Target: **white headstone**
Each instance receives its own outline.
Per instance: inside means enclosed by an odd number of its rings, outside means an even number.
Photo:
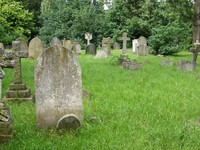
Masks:
[[[90,43],[91,38],[92,40],[92,34],[88,33],[85,34],[85,38],[87,41],[87,45],[91,44]]]
[[[133,41],[132,39],[132,43],[133,53],[136,53],[138,50],[137,51],[138,47],[138,39],[134,39]]]
[[[72,118],[78,118],[79,121],[81,121],[83,117],[82,100],[82,85],[81,70],[80,65],[76,58],[73,54],[73,52],[69,50],[64,47],[57,45],[55,45],[45,50],[42,54],[41,54],[37,60],[35,67],[35,75],[34,73],[35,81],[35,87],[36,109],[37,125],[40,129],[44,128],[55,127],[61,122],[63,127],[63,123],[67,120],[69,120],[62,116],[72,116]],[[66,127],[72,126],[71,122],[68,126],[67,121],[66,123]],[[74,126],[77,126],[77,122],[76,120]],[[62,122],[62,117],[65,120]]]

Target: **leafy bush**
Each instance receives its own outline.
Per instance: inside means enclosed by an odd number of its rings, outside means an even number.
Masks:
[[[165,26],[164,25],[160,26],[158,26],[152,29],[152,34],[148,39],[148,43],[150,47],[150,53],[155,54],[170,55],[178,52],[184,48],[187,48],[191,41],[187,38],[190,36],[191,36],[191,26],[187,24],[181,24],[177,22],[172,22],[174,23],[170,23]]]

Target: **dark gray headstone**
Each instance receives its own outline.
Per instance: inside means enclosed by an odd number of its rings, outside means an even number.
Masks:
[[[89,44],[88,46],[87,44],[86,50],[86,54],[89,54],[96,55],[96,46],[93,44]]]

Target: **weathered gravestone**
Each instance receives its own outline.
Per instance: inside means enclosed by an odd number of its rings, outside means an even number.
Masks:
[[[3,43],[0,43],[0,50],[4,50],[4,46]]]
[[[77,42],[73,42],[72,51],[77,55],[79,55],[81,52],[81,47],[79,43]]]
[[[127,33],[123,33],[122,38],[120,38],[118,39],[123,41],[122,55],[121,53],[119,60],[119,64],[122,64],[124,60],[125,61],[129,61],[130,59],[128,57],[127,53],[127,49],[126,44],[128,40],[131,40],[129,39],[131,38],[127,37]]]
[[[10,112],[10,111],[6,105],[2,102],[0,102],[0,143],[6,142],[7,141],[11,138],[13,133],[12,132],[12,118]]]
[[[22,81],[21,63],[21,58],[27,58],[28,56],[28,50],[21,50],[21,42],[19,41],[13,41],[12,44],[12,52],[7,52],[9,53],[4,52],[3,56],[1,57],[5,60],[4,56],[5,57],[10,61],[2,61],[0,65],[2,67],[8,68],[10,67],[14,67],[14,83],[10,84],[10,86],[8,90],[6,91],[6,95],[5,100],[17,100],[15,99],[24,100],[32,100],[31,94],[31,90],[28,88],[26,86]],[[23,44],[22,47],[23,49]]]
[[[183,60],[179,60],[178,64],[177,65],[177,70],[188,71],[193,71],[194,69],[193,63],[189,61]]]
[[[120,44],[118,42],[114,42],[113,45],[113,49],[118,49],[116,50],[120,49]]]
[[[35,71],[34,75],[35,79],[35,89],[36,107],[37,125],[39,129],[50,128],[54,128],[56,127],[60,129],[69,128],[73,129],[79,127],[81,121],[83,117],[82,102],[82,87],[81,70],[80,65],[76,58],[73,54],[73,52],[69,50],[62,46],[54,45],[43,52],[38,59],[35,66]]]
[[[85,38],[87,41],[87,45],[91,44],[90,43],[91,38],[92,40],[92,34],[88,33],[85,34]]]
[[[145,37],[141,36],[138,38],[138,47],[137,51],[136,51],[139,56],[147,55],[148,54],[147,45],[147,41]]]
[[[61,42],[63,42],[63,46],[69,50],[72,50],[73,45],[71,41],[72,40],[65,40],[65,39]]]
[[[20,50],[23,51],[27,51],[28,49],[28,45],[26,40],[22,38],[18,38],[15,40],[20,42]]]
[[[29,58],[37,59],[40,54],[41,54],[44,49],[44,45],[42,41],[37,37],[36,37],[32,39],[29,44]]]
[[[113,40],[109,37],[107,38],[103,38],[102,43],[102,49],[107,52],[108,55],[112,54],[111,53],[111,45],[113,42]]]
[[[2,79],[4,78],[5,74],[5,73],[1,67],[0,68],[0,99],[2,99]]]
[[[51,40],[50,45],[50,46],[57,45],[62,45],[61,41],[59,41],[61,40],[56,37],[55,37]]]
[[[133,41],[132,39],[132,47],[133,53],[138,53],[138,39],[134,39]]]
[[[86,50],[85,53],[88,54],[96,55],[96,46],[94,44],[90,44],[86,46]]]
[[[161,61],[160,64],[162,66],[172,66],[173,65],[173,61],[169,60],[165,60],[167,61]]]
[[[122,65],[123,67],[124,68],[132,70],[141,70],[142,68],[142,64],[137,62],[136,60],[131,60],[133,61],[129,60],[125,60],[127,61],[123,61]]]
[[[95,56],[95,58],[107,58],[108,56],[108,55],[106,51],[102,50],[103,51],[99,51]]]

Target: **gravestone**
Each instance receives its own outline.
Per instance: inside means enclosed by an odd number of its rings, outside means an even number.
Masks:
[[[194,67],[192,62],[184,60],[179,60],[178,64],[177,65],[177,70],[188,71],[194,71]]]
[[[35,71],[34,75],[35,79],[35,86],[36,110],[37,126],[39,129],[52,128],[57,128],[55,127],[62,128],[63,126],[63,121],[66,128],[70,127],[74,124],[75,127],[77,127],[77,118],[80,123],[83,118],[82,101],[82,87],[81,70],[80,65],[76,58],[73,54],[73,52],[69,50],[64,47],[57,45],[53,45],[55,46],[50,47],[43,52],[37,60],[35,67]]]
[[[6,142],[7,141],[11,138],[13,134],[12,129],[12,118],[9,108],[2,102],[0,102],[0,143]]]
[[[122,38],[120,38],[118,39],[123,41],[122,55],[127,53],[126,50],[127,50],[127,46],[126,45],[127,41],[131,40],[129,39],[131,38],[127,37],[127,33],[123,33]]]
[[[111,43],[113,43],[113,40],[109,37],[107,38],[103,38],[102,43],[102,49],[107,52],[108,55],[112,54],[111,53]]]
[[[14,83],[11,83],[8,90],[6,91],[6,95],[5,100],[32,100],[31,94],[31,90],[28,88],[26,86],[22,81],[21,63],[21,58],[27,58],[28,56],[28,50],[21,50],[21,42],[19,41],[13,41],[12,44],[12,52],[6,54],[6,53],[3,55],[8,55],[6,56],[14,60]],[[5,67],[5,65],[2,66]]]
[[[4,50],[4,46],[3,43],[0,43],[0,50]]]
[[[73,42],[73,44],[72,51],[77,55],[79,55],[81,52],[81,47],[79,43],[77,42]]]
[[[23,51],[28,51],[28,46],[27,41],[22,38],[18,38],[15,40],[20,42],[20,50]]]
[[[70,50],[72,50],[73,45],[71,41],[72,40],[65,40],[64,38],[63,42],[63,46]]]
[[[61,40],[56,37],[55,37],[51,40],[50,45],[50,46],[57,45],[62,45],[61,41],[59,41]]]
[[[137,62],[138,61],[132,60],[133,61],[127,60],[125,62],[124,60],[122,64],[123,68],[125,68],[131,70],[141,70],[142,68],[142,64]]]
[[[29,44],[29,58],[37,59],[40,54],[41,54],[44,49],[44,45],[42,41],[37,37],[36,37],[32,39]]]
[[[0,68],[0,99],[2,99],[2,79],[4,78],[5,74],[5,73],[1,67]]]
[[[120,49],[120,44],[118,42],[114,42],[113,45],[113,49],[118,49],[116,50]]]
[[[95,56],[95,58],[107,58],[108,56],[108,55],[106,51],[102,50],[103,51],[99,51]]]
[[[85,34],[85,38],[87,41],[87,45],[91,44],[90,43],[91,38],[92,40],[92,34],[88,33]]]
[[[86,46],[86,50],[85,53],[88,54],[96,55],[96,46],[94,44],[90,44]]]
[[[172,66],[173,65],[173,61],[169,60],[165,60],[167,61],[161,61],[160,64],[162,66]]]
[[[132,39],[132,47],[133,53],[137,53],[138,51],[138,39],[134,39],[133,41]]]
[[[140,56],[147,55],[148,54],[147,45],[147,41],[145,37],[141,36],[138,38],[138,47],[137,51],[138,49],[137,54]]]

